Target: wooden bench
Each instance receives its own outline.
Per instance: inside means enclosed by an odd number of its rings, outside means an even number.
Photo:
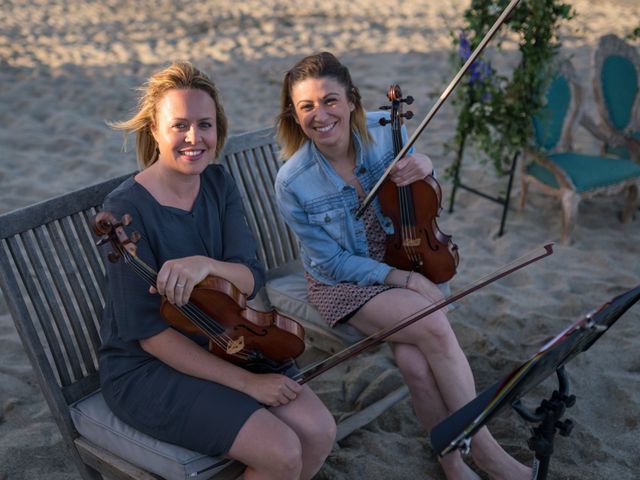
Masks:
[[[90,225],[105,196],[130,175],[125,175],[0,216],[0,284],[18,332],[53,416],[83,478],[147,479],[158,478],[236,478],[244,466],[221,458],[215,459],[152,439],[123,424],[109,412],[99,391],[98,352],[100,344],[98,323],[104,305],[105,285],[103,255],[98,252]],[[229,138],[220,160],[234,177],[245,201],[248,221],[258,243],[258,255],[268,269],[269,282],[254,303],[267,309],[270,303],[283,313],[294,317],[304,325],[307,344],[327,353],[334,353],[359,337],[347,327],[330,331],[325,327],[317,312],[305,302],[306,291],[295,238],[277,213],[273,184],[279,164],[277,148],[271,128]],[[370,421],[407,394],[407,387],[402,387],[338,423],[338,440]]]

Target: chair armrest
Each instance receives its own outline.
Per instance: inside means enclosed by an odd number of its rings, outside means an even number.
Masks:
[[[630,153],[631,159],[640,164],[640,140],[625,132],[613,129],[604,123],[598,124],[591,118],[584,114],[579,123],[596,138],[602,142],[606,146],[617,148],[626,148]]]

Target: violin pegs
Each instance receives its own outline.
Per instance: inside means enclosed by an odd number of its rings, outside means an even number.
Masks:
[[[384,105],[378,108],[381,110],[390,110],[392,107],[388,105]]]
[[[412,111],[408,111],[404,113],[403,112],[402,117],[406,119],[410,119],[413,118],[414,115]]]
[[[120,260],[121,256],[119,253],[114,252],[110,252],[107,256],[108,260],[112,263],[116,263]]]
[[[379,121],[380,125],[384,126],[392,122],[391,121],[391,120],[383,118],[380,118]]]
[[[133,243],[137,243],[141,236],[139,232],[135,231],[130,235],[130,239]]]
[[[105,235],[106,236],[101,237],[96,243],[96,246],[101,246],[105,244],[110,242],[110,241],[109,237]]]
[[[414,99],[412,96],[407,96],[406,98],[402,99],[402,103],[403,102],[409,105],[413,103]]]
[[[123,215],[121,220],[121,224],[125,226],[129,225],[132,221],[132,219],[131,215],[127,213]]]

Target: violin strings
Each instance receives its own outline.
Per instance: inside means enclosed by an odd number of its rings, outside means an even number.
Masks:
[[[418,257],[413,246],[404,240],[408,239],[412,240],[417,237],[415,227],[415,214],[411,194],[410,186],[397,187],[400,207],[401,229],[401,233],[403,248],[407,256],[412,263],[418,263]],[[397,114],[393,120],[393,137],[394,152],[398,152],[402,147],[402,142],[400,124]]]
[[[176,308],[181,312],[208,336],[208,338],[222,350],[226,352],[228,345],[234,340],[224,333],[225,329],[211,318],[197,306],[189,302],[184,306]],[[151,285],[155,287],[157,275],[152,269],[138,258],[133,256],[125,250],[124,253],[125,259],[134,269],[137,273]],[[242,351],[232,354],[244,360],[250,360],[252,357],[251,353],[246,353]]]

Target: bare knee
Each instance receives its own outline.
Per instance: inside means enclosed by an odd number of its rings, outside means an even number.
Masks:
[[[296,479],[300,478],[303,466],[302,455],[302,446],[300,441],[293,431],[287,438],[267,447],[267,454],[264,458],[264,464],[260,466],[260,470],[268,474],[267,478],[282,479]]]
[[[440,313],[436,313],[418,322],[416,329],[416,335],[418,339],[418,343],[424,346],[429,354],[447,354],[460,348],[456,337],[446,316]]]
[[[245,425],[238,435],[229,453],[230,457],[238,460],[248,466],[243,477],[247,480],[260,479],[299,479],[303,467],[302,444],[296,432],[263,410],[259,410]]]
[[[328,410],[324,410],[322,413],[318,412],[315,416],[309,417],[309,421],[301,426],[302,431],[300,432],[303,440],[303,448],[310,449],[316,457],[326,458],[332,450],[335,441],[337,430],[336,424],[332,414]]]
[[[409,385],[422,385],[431,379],[432,375],[427,362],[423,354],[416,346],[407,344],[393,344],[393,350],[395,361],[405,380]]]

